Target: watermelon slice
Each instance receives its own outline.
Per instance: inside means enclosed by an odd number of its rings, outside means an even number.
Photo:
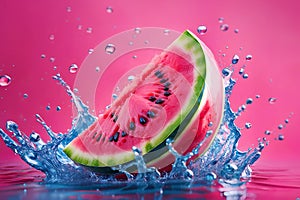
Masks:
[[[174,160],[165,146],[166,139],[170,137],[175,140],[174,146],[181,153],[186,153],[196,146],[204,137],[207,130],[217,131],[222,117],[224,92],[222,78],[212,54],[206,46],[190,31],[185,31],[164,51],[155,57],[151,61],[138,77],[122,91],[117,100],[112,103],[111,107],[98,117],[96,121],[65,147],[64,152],[73,160],[81,165],[103,169],[134,161],[134,155],[131,148],[135,146],[142,150],[146,163],[161,169],[166,169]],[[206,143],[204,148],[199,152],[200,156],[209,145],[213,138],[213,135]],[[211,121],[214,126],[208,126]]]

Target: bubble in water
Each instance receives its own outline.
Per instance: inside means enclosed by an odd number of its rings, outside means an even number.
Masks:
[[[106,12],[109,13],[113,13],[113,8],[111,6],[107,6],[109,7],[106,7]]]
[[[234,33],[239,33],[239,29],[234,29]]]
[[[245,124],[245,128],[250,129],[252,126],[252,124],[248,122],[246,123]]]
[[[169,35],[170,34],[170,30],[166,29],[162,32],[164,32],[164,35]]]
[[[278,140],[284,140],[284,135],[280,134],[278,136]]]
[[[94,51],[94,49],[89,49],[88,52],[90,54],[92,54]]]
[[[274,104],[277,100],[276,98],[272,97],[271,96],[268,100],[270,104]]]
[[[246,56],[246,60],[248,61],[252,59],[252,54],[251,56],[250,54]]]
[[[50,110],[51,109],[50,105],[47,105],[46,108],[46,110]]]
[[[232,64],[237,64],[239,60],[239,56],[235,54],[232,59]]]
[[[225,32],[226,31],[229,29],[229,25],[227,24],[221,24],[220,26],[220,30]]]
[[[0,76],[0,86],[4,86],[2,87],[7,86],[11,83],[11,77],[7,75],[2,75],[4,76]]]
[[[61,109],[60,105],[59,107],[58,105],[56,108],[57,111],[60,111]]]
[[[72,73],[76,73],[78,69],[78,66],[76,64],[72,64],[69,68],[69,72]]]
[[[128,81],[130,82],[135,79],[135,76],[131,75],[129,76],[128,77]]]
[[[223,23],[224,22],[224,18],[223,17],[219,17],[218,21],[219,23]]]
[[[53,41],[55,38],[56,37],[52,34],[49,36],[49,40]]]
[[[99,72],[100,71],[100,67],[98,66],[95,68],[96,72]]]
[[[246,79],[250,76],[247,74],[243,74],[243,78]]]
[[[207,27],[203,25],[201,25],[197,28],[197,32],[201,35],[204,35],[207,31]]]
[[[92,28],[90,27],[89,26],[86,30],[87,33],[92,33]]]
[[[67,12],[71,12],[72,10],[73,9],[69,6],[66,8]]]
[[[270,135],[271,133],[271,131],[267,130],[265,132],[266,135]]]
[[[23,94],[24,99],[27,99],[28,98],[28,94],[26,93]]]
[[[281,124],[279,124],[278,127],[279,130],[283,129],[283,125]]]
[[[138,27],[134,29],[135,33],[140,34],[141,32],[141,28]]]
[[[246,104],[252,104],[253,103],[253,99],[251,98],[249,98],[246,100]]]
[[[113,54],[114,53],[116,49],[115,45],[111,44],[107,44],[105,48],[105,52],[108,54]]]

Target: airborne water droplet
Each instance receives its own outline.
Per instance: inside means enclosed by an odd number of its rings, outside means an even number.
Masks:
[[[24,99],[28,98],[28,94],[24,93],[23,95]]]
[[[60,111],[61,109],[60,105],[59,107],[58,105],[56,108],[57,111]]]
[[[226,31],[229,29],[229,25],[227,24],[221,24],[220,26],[220,30],[225,32]]]
[[[49,104],[47,107],[46,105],[46,110],[50,110],[51,108]]]
[[[56,37],[52,34],[49,36],[49,40],[53,41],[55,38]]]
[[[47,57],[46,56],[45,54],[41,54],[41,58],[43,59]]]
[[[170,30],[166,29],[162,32],[164,32],[164,35],[169,35],[170,34]]]
[[[278,136],[278,140],[284,140],[284,135],[280,134]]]
[[[246,79],[250,76],[247,74],[243,74],[243,78]]]
[[[88,52],[90,54],[92,54],[94,51],[94,49],[89,49]]]
[[[235,33],[239,33],[239,29],[235,29],[234,32]]]
[[[109,6],[106,8],[106,12],[109,13],[113,13],[113,8]]]
[[[114,93],[113,95],[112,93],[112,98],[115,99],[117,99],[118,95]]]
[[[10,76],[6,75],[2,75],[4,76],[0,76],[0,86],[7,86],[11,83],[11,79]]]
[[[245,124],[245,128],[250,129],[252,125],[252,124],[248,122],[246,123]]]
[[[92,33],[92,28],[90,27],[89,26],[86,30],[87,33]]]
[[[276,104],[274,103],[278,100],[276,98],[272,97],[271,96],[268,100],[270,104]]]
[[[267,130],[265,132],[266,135],[270,135],[271,133],[271,131]]]
[[[246,100],[246,104],[252,104],[253,103],[253,99],[251,98],[249,98]]]
[[[283,125],[281,124],[279,124],[278,127],[279,130],[283,129]]]
[[[95,68],[96,72],[99,72],[100,71],[100,67],[98,66]]]
[[[225,67],[222,71],[222,73],[224,76],[228,76],[231,72],[230,69],[226,68]]]
[[[224,18],[222,17],[221,16],[218,20],[219,23],[223,23],[224,22]]]
[[[285,119],[285,123],[288,124],[289,123],[289,119]]]
[[[71,12],[72,10],[73,9],[69,6],[66,8],[67,12]]]
[[[232,64],[237,64],[239,60],[239,56],[235,54],[232,59]]]
[[[135,33],[140,34],[141,32],[141,28],[138,27],[134,29]]]
[[[251,56],[250,54],[246,56],[246,60],[248,61],[252,59],[252,54]]]
[[[72,73],[76,73],[78,69],[78,66],[76,64],[72,64],[69,68],[69,72]]]
[[[115,52],[116,48],[113,44],[107,44],[105,48],[105,52],[108,54],[113,54]]]
[[[207,31],[207,27],[203,25],[201,25],[197,28],[197,32],[201,35],[204,35]]]

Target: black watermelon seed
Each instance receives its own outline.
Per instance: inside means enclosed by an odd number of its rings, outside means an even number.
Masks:
[[[155,102],[155,104],[160,104],[164,103],[164,100],[162,99],[157,99]]]
[[[164,87],[164,91],[168,91],[170,89],[168,87]]]
[[[127,136],[127,133],[124,131],[123,130],[121,136],[123,137]]]
[[[164,83],[165,88],[166,87],[168,87],[172,84],[169,82],[168,82]]]
[[[166,78],[164,78],[160,80],[160,83],[166,83],[168,80],[168,78],[164,79]]]
[[[113,122],[116,122],[118,118],[118,116],[115,116],[113,120]]]
[[[150,96],[149,99],[149,101],[153,102],[157,99],[153,96]]]
[[[110,136],[109,138],[109,142],[112,142],[114,140],[114,136]]]
[[[143,117],[140,117],[139,120],[140,124],[145,125],[147,123],[147,119]]]
[[[153,111],[149,110],[148,112],[147,110],[147,117],[152,118],[156,117],[155,116],[155,113]]]
[[[119,135],[121,133],[117,132],[116,132],[113,137],[113,139],[116,143],[118,141]]]
[[[130,130],[134,130],[135,128],[135,123],[134,122],[130,122],[129,127]]]
[[[165,91],[164,94],[164,96],[170,96],[172,94],[168,91]]]
[[[157,71],[154,73],[156,77],[157,76],[161,74],[161,71],[157,70],[159,71]]]
[[[99,142],[101,138],[102,135],[101,134],[97,137],[96,141]]]

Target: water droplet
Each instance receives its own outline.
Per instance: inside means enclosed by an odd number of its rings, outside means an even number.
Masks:
[[[131,75],[129,76],[128,77],[128,81],[130,82],[135,79],[135,76]]]
[[[234,29],[234,33],[239,33],[239,29]]]
[[[257,100],[259,97],[260,99],[260,95],[256,95]]]
[[[135,33],[140,34],[141,32],[141,28],[138,27],[134,29]]]
[[[69,68],[69,72],[72,73],[76,73],[78,69],[78,66],[76,64],[72,64]]]
[[[132,58],[135,59],[137,58],[137,55],[133,55]]]
[[[207,27],[203,25],[201,25],[197,28],[197,32],[201,35],[204,35],[207,31]]]
[[[58,105],[56,108],[57,111],[60,111],[61,109],[60,105],[59,107]]]
[[[0,86],[4,86],[2,87],[7,86],[11,83],[11,77],[7,75],[2,75],[4,76],[0,76]]]
[[[82,30],[82,25],[78,25],[77,28],[78,30]]]
[[[33,142],[38,142],[40,139],[40,135],[38,133],[34,132],[33,131],[30,135],[30,141]]]
[[[55,60],[55,59],[56,58],[52,57],[48,60],[53,63]]]
[[[115,52],[116,48],[113,44],[107,44],[107,46],[105,48],[105,52],[108,54],[113,54]]]
[[[150,41],[146,40],[145,39],[144,44],[148,45],[146,44],[149,44],[149,42]]]
[[[278,136],[278,140],[280,140],[280,141],[284,140],[284,135],[280,134]]]
[[[164,35],[169,35],[170,34],[170,30],[166,29],[162,32],[164,32]]]
[[[208,124],[209,127],[212,127],[213,126],[213,122],[210,121]]]
[[[270,135],[271,133],[271,131],[267,130],[265,132],[266,135]]]
[[[232,64],[237,64],[239,60],[239,56],[235,54],[232,59]]]
[[[218,20],[219,23],[223,23],[224,22],[224,18],[222,17],[221,16]]]
[[[106,8],[106,12],[109,13],[113,13],[113,8],[109,6],[107,7]]]
[[[55,66],[54,65],[53,70],[56,70],[57,68],[57,66]]]
[[[24,93],[23,96],[24,99],[27,99],[28,98],[28,94]]]
[[[288,124],[289,123],[289,119],[285,119],[285,123]]]
[[[276,104],[274,103],[278,100],[276,98],[272,97],[271,96],[268,100],[270,104]]]
[[[221,24],[220,26],[220,30],[225,32],[226,31],[229,29],[229,25],[227,24]]]
[[[111,106],[112,105],[107,105],[106,108],[106,110],[110,108]]]
[[[246,104],[252,104],[253,103],[253,99],[251,98],[249,98],[246,100]]]
[[[250,129],[252,126],[252,124],[248,122],[246,123],[245,124],[245,128]]]
[[[73,9],[69,6],[66,8],[67,12],[71,12],[72,10]]]
[[[87,33],[92,33],[92,28],[90,27],[89,26],[86,30]]]
[[[211,181],[216,180],[217,176],[215,173],[211,172],[210,173],[206,175],[206,179],[207,181]]]
[[[133,42],[131,41],[128,43],[131,47],[133,44]]]
[[[92,54],[94,51],[94,49],[89,49],[88,52],[90,54]]]
[[[212,135],[213,131],[212,130],[208,130],[206,133],[206,137],[210,137],[208,136]]]
[[[41,54],[41,58],[43,59],[47,57],[46,56],[45,54]]]
[[[243,77],[245,79],[246,79],[250,76],[247,74],[243,74],[242,78]]]
[[[56,37],[52,34],[49,36],[49,40],[53,41],[55,38]]]
[[[118,95],[114,93],[113,95],[112,93],[112,98],[115,99],[117,99]]]
[[[46,110],[50,110],[51,108],[49,104],[47,107],[46,105]]]
[[[278,127],[279,130],[283,129],[283,125],[281,124],[279,124]]]
[[[248,61],[252,59],[252,54],[251,56],[250,54],[246,56],[246,60]]]
[[[95,68],[96,72],[99,72],[100,71],[100,67],[98,66]]]
[[[225,68],[222,70],[222,74],[225,76],[228,76],[231,72],[231,70],[227,68]]]
[[[239,73],[241,76],[244,72],[244,68],[240,68]]]

